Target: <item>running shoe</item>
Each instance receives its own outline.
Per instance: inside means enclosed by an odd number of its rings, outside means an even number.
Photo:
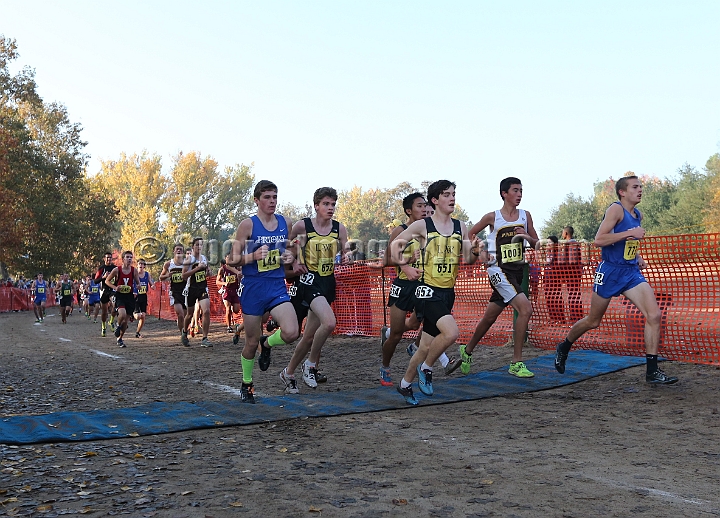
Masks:
[[[255,404],[254,393],[254,388],[252,383],[248,384],[242,382],[241,391],[241,402],[246,403]]]
[[[280,374],[280,378],[285,385],[285,394],[298,394],[299,391],[295,377],[291,377],[286,373],[286,369],[283,369]]]
[[[389,367],[387,368],[381,365],[380,370],[380,382],[382,386],[393,386],[393,383],[391,378],[390,369]]]
[[[556,369],[559,374],[564,374],[566,361],[568,357],[568,353],[561,350],[561,347],[563,343],[559,343],[556,348],[556,353],[554,363]]]
[[[414,355],[418,348],[416,344],[414,342],[407,346],[406,350],[409,356],[411,357]]]
[[[103,325],[101,329],[101,337],[106,337],[106,328],[104,324]]]
[[[653,384],[661,384],[666,385],[673,384],[679,381],[678,377],[669,376],[658,368],[654,373],[650,374],[646,374],[646,382]]]
[[[449,360],[448,364],[444,367],[444,371],[446,375],[450,375],[451,374],[461,366],[462,362],[458,359],[452,356]]]
[[[381,348],[384,347],[384,344],[387,338],[386,335],[388,328],[387,326],[382,326],[380,331],[381,339],[380,344],[381,342]]]
[[[230,326],[228,326],[227,329],[227,333],[229,334],[234,332],[232,327]]]
[[[213,347],[212,344],[207,337],[204,337],[201,341],[200,345],[203,347],[207,348],[209,347]]]
[[[138,332],[136,332],[135,337],[135,338],[139,339],[144,337]]]
[[[91,316],[90,318],[90,315],[86,315],[88,321],[89,319],[90,321]]]
[[[271,361],[271,347],[265,345],[268,338],[266,335],[262,335],[260,339],[261,351],[260,355],[258,359],[258,364],[261,370],[265,371],[269,368]]]
[[[97,320],[93,320],[93,324],[97,324]]]
[[[189,336],[194,338],[196,333],[196,332],[194,328],[195,327],[191,327],[188,331],[188,333],[187,333]]]
[[[121,334],[122,331],[121,326],[117,326],[114,332],[114,336],[117,338],[119,338]]]
[[[312,388],[317,388],[317,383],[316,379],[317,369],[313,367],[308,368],[306,364],[303,364],[302,368],[303,374],[303,380],[306,385]]]
[[[459,349],[461,362],[461,372],[465,375],[469,374],[471,368],[472,360],[472,356],[466,352],[466,345],[461,345]]]
[[[415,397],[412,390],[411,386],[404,388],[398,385],[397,390],[405,399],[407,403],[414,406],[418,405],[418,401]]]
[[[316,381],[318,384],[327,382],[327,376],[323,373],[319,371],[316,371],[315,376]]]
[[[232,342],[233,342],[233,345],[237,345],[239,342],[240,336],[239,325],[236,325],[235,328],[235,334],[234,334]]]
[[[190,345],[187,333],[186,331],[182,331],[181,334],[181,344],[184,346],[188,346]]]
[[[38,323],[42,322],[41,321],[38,317],[35,322]]]
[[[418,386],[421,392],[428,396],[432,396],[433,394],[432,375],[432,371],[428,369],[425,370],[421,369],[421,365],[417,366],[418,380]]]
[[[121,338],[118,338],[117,341],[117,345],[122,348],[126,347],[125,343],[124,342]]]
[[[529,378],[534,377],[534,373],[528,370],[524,363],[521,361],[510,364],[509,371],[508,369],[509,374],[522,378]]]
[[[271,318],[267,321],[266,325],[266,329],[268,333],[271,333],[275,331],[275,330],[279,328],[279,326],[275,320]]]

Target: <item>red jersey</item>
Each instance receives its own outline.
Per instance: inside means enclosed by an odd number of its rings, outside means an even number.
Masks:
[[[118,267],[118,274],[116,282],[117,288],[117,293],[126,294],[132,294],[133,285],[134,277],[134,267],[130,266],[130,273],[125,274],[122,267]]]
[[[225,290],[237,292],[239,285],[239,280],[237,275],[229,270],[222,266],[221,269],[221,279],[226,283]]]

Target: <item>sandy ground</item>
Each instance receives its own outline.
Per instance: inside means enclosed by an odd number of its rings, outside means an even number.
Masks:
[[[483,516],[519,517],[622,516],[659,517],[720,515],[720,421],[718,391],[720,371],[714,366],[671,363],[664,370],[682,379],[672,387],[649,387],[644,382],[644,367],[633,368],[562,388],[514,396],[340,417],[307,419],[105,441],[11,446],[0,444],[0,514],[11,516],[111,515],[179,517],[275,516],[425,516],[450,517]],[[125,407],[157,401],[226,400],[235,397],[226,387],[240,388],[240,349],[218,325],[211,331],[213,349],[201,349],[197,337],[188,349],[179,345],[174,323],[151,320],[144,339],[127,338],[128,347],[120,350],[112,337],[101,338],[99,328],[76,313],[64,327],[57,315],[36,326],[30,313],[0,314],[0,416]],[[314,390],[300,383],[301,393],[311,401],[325,393],[378,385],[379,340],[359,337],[333,337],[324,348],[321,369],[330,379]],[[283,394],[278,374],[289,358],[291,347],[273,349],[273,362],[267,373],[254,369],[259,405],[264,394]],[[477,348],[472,371],[497,368],[507,363],[512,353],[505,347]],[[407,365],[403,342],[391,364],[396,381]],[[549,353],[527,347],[526,357]],[[435,390],[441,390],[444,376],[437,374]]]

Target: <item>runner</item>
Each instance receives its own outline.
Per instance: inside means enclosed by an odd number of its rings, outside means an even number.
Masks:
[[[106,328],[108,317],[110,300],[113,293],[112,289],[105,282],[110,272],[115,269],[115,265],[113,263],[113,256],[111,252],[106,252],[104,256],[104,263],[98,270],[94,279],[96,283],[101,283],[100,301],[101,307],[101,336],[106,337]]]
[[[616,181],[616,193],[619,200],[610,205],[596,234],[594,244],[602,249],[602,260],[596,270],[589,314],[574,324],[566,338],[556,347],[555,369],[563,375],[568,354],[574,342],[587,332],[599,326],[612,298],[621,294],[628,298],[641,312],[646,320],[644,333],[646,349],[646,382],[653,384],[675,384],[679,378],[666,375],[658,366],[658,354],[662,316],[653,289],[647,282],[640,271],[648,266],[642,256],[638,254],[639,242],[645,235],[645,230],[641,227],[642,215],[636,207],[640,203],[642,195],[642,185],[637,176],[626,176]]]
[[[137,328],[135,338],[142,338],[141,331],[144,325],[146,316],[148,299],[147,290],[154,287],[154,283],[150,274],[146,269],[146,264],[145,260],[141,259],[138,262],[138,274],[139,282],[136,286],[136,291],[134,315],[137,322]]]
[[[419,390],[430,397],[434,392],[432,382],[433,364],[459,337],[459,329],[452,315],[455,296],[454,288],[462,256],[468,264],[474,264],[481,252],[481,245],[476,236],[471,243],[467,238],[468,234],[464,223],[451,217],[455,207],[455,184],[447,180],[434,181],[428,188],[428,202],[435,210],[433,216],[413,223],[396,237],[392,247],[392,260],[400,266],[413,258],[403,257],[403,251],[414,239],[419,243],[423,267],[415,292],[414,305],[418,320],[423,324],[421,343],[411,359],[407,370],[397,389],[409,405],[418,405],[412,390],[412,382],[417,374]]]
[[[63,324],[66,324],[66,320],[72,307],[72,300],[74,293],[73,283],[69,279],[69,275],[65,272],[61,277],[59,290],[60,296],[60,301],[59,303],[62,321]]]
[[[176,243],[173,248],[173,258],[165,262],[160,277],[160,281],[170,280],[170,303],[176,312],[178,330],[180,331],[181,343],[185,346],[189,346],[185,324],[186,308],[184,291],[187,283],[182,274],[186,259],[185,248],[181,243]]]
[[[408,263],[396,267],[397,275],[391,286],[387,304],[390,309],[390,328],[382,326],[381,334],[382,360],[380,370],[380,383],[384,386],[393,386],[390,370],[390,362],[395,352],[397,345],[406,331],[419,329],[420,323],[417,319],[414,309],[414,295],[424,268],[420,259],[420,249],[417,240],[413,239],[407,245],[403,253],[403,257]],[[401,223],[392,230],[385,254],[387,264],[391,264],[391,252],[390,247],[394,239],[412,223],[425,217],[427,213],[426,208],[427,204],[422,194],[415,192],[403,198],[403,207],[408,219],[407,224]],[[455,358],[449,359],[443,351],[439,359],[444,369],[446,374],[451,374],[460,366],[460,362]],[[413,355],[417,347],[413,342],[407,349],[409,354]],[[422,334],[418,333],[418,343]]]
[[[31,286],[34,297],[34,305],[33,307],[36,318],[36,323],[42,323],[44,320],[48,286],[46,281],[44,280],[42,271],[37,276]]]
[[[263,372],[269,368],[271,356],[271,347],[290,343],[298,337],[298,324],[297,317],[286,288],[284,264],[293,262],[293,253],[286,248],[291,221],[275,212],[277,205],[277,185],[267,180],[262,180],[255,185],[253,196],[258,209],[256,215],[245,219],[238,225],[232,257],[227,261],[231,266],[242,265],[243,278],[240,287],[241,305],[246,338],[241,356],[242,370],[241,402],[255,403],[253,377],[254,359],[260,342],[262,351],[257,363]],[[280,326],[269,338],[262,335],[262,316],[268,311]]]
[[[237,292],[242,274],[240,271],[231,266],[227,265],[227,261],[229,254],[221,261],[221,265],[216,278],[216,285],[220,287],[218,291],[221,295],[225,309],[225,319],[228,333],[233,333],[233,314],[239,314],[241,309],[240,304],[240,299]],[[238,338],[240,333],[235,333]]]
[[[87,319],[90,320],[89,290],[90,279],[90,275],[88,275],[80,282],[81,290],[82,310]]]
[[[185,317],[185,328],[187,329],[193,319],[194,309],[197,304],[202,313],[202,336],[201,347],[213,347],[208,338],[209,327],[210,323],[210,301],[207,287],[208,263],[207,258],[200,253],[204,242],[201,237],[194,237],[192,244],[192,253],[190,257],[190,261],[185,264],[183,270],[183,279],[189,279],[189,282],[186,299],[187,313]]]
[[[97,318],[101,308],[101,301],[100,296],[101,284],[96,282],[92,277],[88,276],[89,280],[88,289],[88,303],[92,311],[94,311],[93,318],[93,323],[97,323]]]
[[[115,291],[115,308],[117,309],[118,317],[117,326],[114,333],[119,347],[126,347],[123,338],[124,334],[127,329],[130,315],[134,312],[135,300],[132,287],[141,285],[138,272],[132,265],[133,255],[132,251],[124,251],[122,258],[123,264],[110,272],[106,279],[106,284]]]
[[[295,280],[291,289],[291,300],[300,323],[307,315],[307,320],[304,332],[287,366],[280,374],[287,393],[298,393],[294,374],[295,370],[309,353],[309,358],[303,363],[302,370],[304,383],[312,388],[317,388],[317,369],[322,347],[336,326],[336,318],[330,305],[335,299],[336,280],[334,275],[335,257],[338,251],[343,251],[341,258],[342,263],[348,263],[349,250],[346,226],[333,219],[337,198],[337,191],[330,187],[321,187],[314,192],[313,201],[316,213],[315,218],[305,218],[295,223],[290,235],[291,241],[299,238],[302,255],[295,260],[294,271],[303,274]],[[278,321],[282,330],[283,323]]]
[[[508,369],[509,374],[522,378],[529,378],[535,376],[522,362],[522,350],[526,337],[530,318],[532,314],[532,305],[521,288],[524,271],[524,255],[523,242],[528,241],[532,248],[539,242],[530,213],[522,209],[518,209],[523,193],[521,181],[513,176],[502,180],[500,184],[500,193],[504,206],[499,210],[487,213],[470,230],[471,235],[476,235],[486,227],[490,227],[488,238],[488,253],[492,261],[488,267],[488,275],[493,291],[484,315],[477,325],[473,335],[468,343],[460,347],[461,367],[462,374],[468,374],[471,368],[472,352],[477,344],[492,326],[508,304],[518,313],[514,323],[513,338],[514,345],[512,361]]]

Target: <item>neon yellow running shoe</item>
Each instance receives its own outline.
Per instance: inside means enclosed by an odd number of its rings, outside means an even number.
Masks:
[[[466,345],[461,345],[459,349],[461,362],[460,368],[463,375],[467,375],[470,371],[472,362],[472,356],[466,352]]]
[[[522,378],[529,378],[534,377],[534,373],[528,370],[524,363],[521,361],[510,364],[509,371],[508,369],[509,374]]]

